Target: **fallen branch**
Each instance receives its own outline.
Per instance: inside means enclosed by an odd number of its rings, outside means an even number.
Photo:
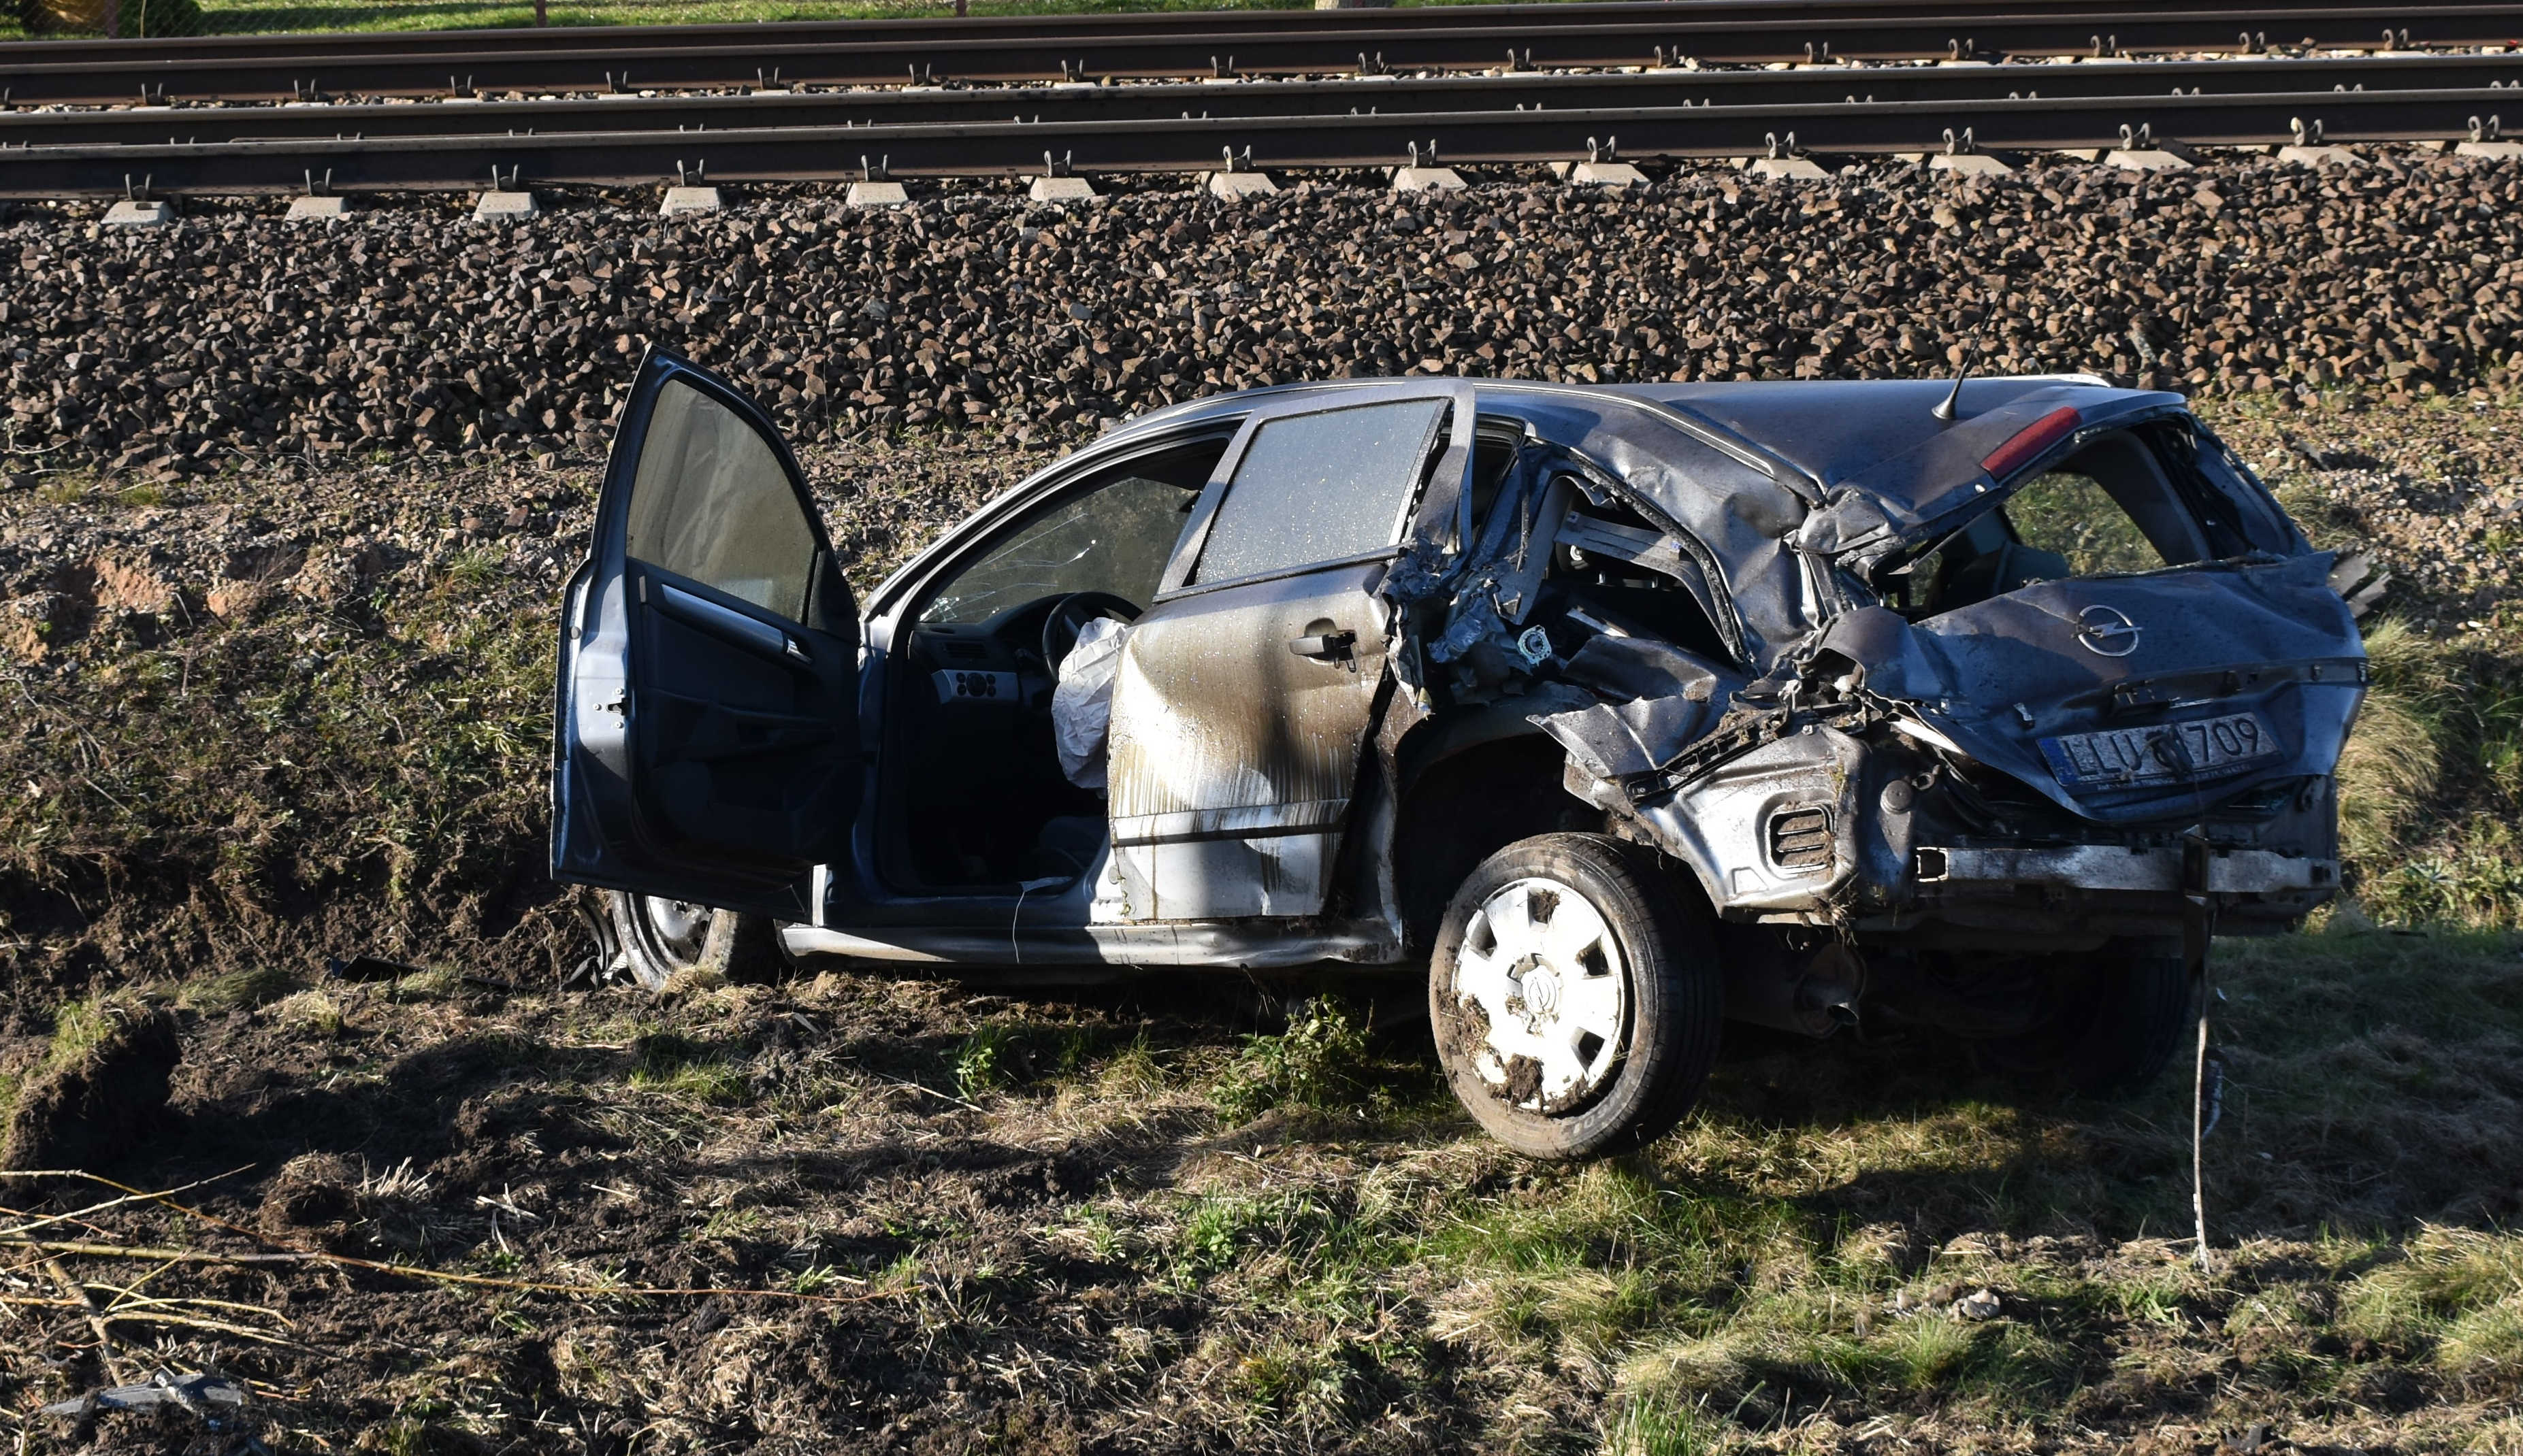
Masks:
[[[154,1259],[196,1264],[256,1265],[317,1264],[357,1269],[414,1279],[518,1292],[558,1293],[590,1297],[756,1297],[819,1303],[870,1302],[889,1296],[880,1293],[829,1295],[772,1289],[575,1285],[473,1275],[318,1251],[232,1252],[0,1237],[0,1246],[21,1246],[54,1255]],[[829,1277],[863,1286],[865,1280],[837,1274]]]
[[[46,1257],[43,1266],[67,1294],[71,1294],[82,1311],[98,1341],[97,1354],[101,1365],[109,1378],[119,1385],[126,1383],[116,1359],[117,1342],[110,1331],[107,1319],[85,1288],[72,1279],[54,1257]]]
[[[135,1202],[163,1200],[174,1194],[188,1192],[250,1170],[256,1165],[250,1163],[217,1175],[158,1193],[133,1193],[69,1212],[35,1218],[28,1222],[0,1230],[0,1235],[23,1235],[57,1223],[86,1220],[87,1216]],[[77,1176],[73,1174],[54,1172],[23,1173],[0,1169],[0,1177],[25,1177],[32,1178]],[[0,1207],[0,1211],[16,1216],[24,1216],[24,1210]]]

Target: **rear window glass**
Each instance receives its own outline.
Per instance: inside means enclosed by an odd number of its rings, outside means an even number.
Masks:
[[[721,403],[681,381],[668,381],[656,398],[635,477],[628,522],[628,549],[630,556],[709,587],[796,622],[801,621],[817,546],[815,534],[777,452],[747,422]]]
[[[2078,577],[2112,573],[2145,572],[2170,563],[2096,479],[2071,471],[2054,469],[2018,492],[2002,508],[2019,540],[2031,550],[2055,557],[2065,568],[2061,575]]]
[[[1888,574],[1894,605],[1916,618],[1953,610],[2044,581],[2148,571],[2208,559],[2208,544],[2198,518],[2176,490],[2161,459],[2143,439],[2125,432],[2107,434],[2014,491],[2005,500]]]
[[[1262,423],[1236,468],[1202,549],[1193,581],[1211,583],[1357,555],[1393,544],[1449,401],[1432,399],[1390,402],[1285,417]]]

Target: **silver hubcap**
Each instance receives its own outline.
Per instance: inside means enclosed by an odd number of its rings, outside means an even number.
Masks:
[[[643,896],[638,898],[641,921],[654,950],[676,965],[688,965],[699,962],[714,913],[706,906]]]
[[[1553,1115],[1578,1110],[1608,1085],[1621,1065],[1630,1032],[1628,978],[1618,943],[1600,913],[1578,890],[1554,880],[1537,877],[1517,880],[1493,893],[1470,918],[1455,963],[1453,994],[1465,1025],[1464,1041],[1474,1071],[1502,1102]]]

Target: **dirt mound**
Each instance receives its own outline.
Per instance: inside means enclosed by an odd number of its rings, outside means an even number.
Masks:
[[[167,1010],[109,1003],[93,1009],[78,1008],[65,1014],[63,1031],[50,1052],[21,1086],[0,1144],[0,1169],[94,1169],[115,1159],[142,1136],[168,1103],[170,1075],[181,1055],[175,1020]]]

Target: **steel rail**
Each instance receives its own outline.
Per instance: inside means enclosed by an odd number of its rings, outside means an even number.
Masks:
[[[174,59],[137,64],[119,60],[19,64],[0,71],[0,86],[16,104],[357,95],[443,95],[463,90],[604,91],[745,88],[775,75],[791,84],[880,85],[909,80],[985,82],[1199,76],[1224,70],[1255,75],[1325,74],[1349,71],[1656,66],[1689,58],[1712,64],[1773,64],[1816,59],[1899,60],[2256,50],[2270,45],[2351,50],[2473,47],[2523,42],[2523,3],[2464,3],[2220,10],[2118,10],[1769,21],[1664,14],[1576,25],[1536,19],[1439,25],[1136,32],[1051,42],[1032,36],[918,40],[787,40],[769,33],[712,44],[667,43],[635,51],[567,41],[553,49],[502,52],[451,46],[437,38],[328,59],[318,68],[289,57]]]
[[[1954,67],[1806,68],[1785,70],[1521,73],[1500,76],[1273,82],[1221,85],[1146,84],[945,90],[877,89],[839,92],[567,99],[469,104],[405,103],[49,111],[0,114],[0,172],[10,165],[5,148],[169,141],[200,143],[296,138],[498,135],[510,132],[640,132],[1026,121],[1054,129],[1123,120],[1468,112],[1657,109],[1691,106],[1813,106],[1854,101],[1945,103],[2018,95],[2066,99],[2214,94],[2523,88],[2523,54],[2471,54],[2341,60],[2258,60]]]
[[[715,181],[812,181],[856,177],[864,155],[884,155],[897,175],[974,176],[1040,172],[1052,148],[1084,172],[1178,171],[1211,167],[1225,149],[1249,155],[1255,167],[1342,167],[1399,162],[1410,146],[1449,163],[1528,164],[1585,157],[1593,140],[1616,134],[1627,158],[1756,156],[1781,143],[1818,153],[1861,155],[1930,151],[1967,132],[1988,149],[2063,150],[2119,145],[2132,137],[2228,147],[2285,142],[2302,126],[2317,126],[2329,141],[2419,141],[2458,137],[2501,107],[2523,112],[2511,89],[2298,93],[2257,95],[2007,99],[1800,106],[1746,106],[1111,121],[1060,128],[1016,122],[515,136],[334,139],[15,149],[0,168],[0,197],[44,198],[144,191],[163,196],[297,192],[318,177],[336,192],[440,191],[480,185],[498,171],[509,186],[651,184],[689,167]]]
[[[436,49],[482,54],[558,50],[641,50],[690,45],[894,40],[955,45],[978,38],[1087,38],[1214,30],[1225,32],[1309,31],[1333,35],[1355,30],[1439,29],[1457,26],[1538,23],[1566,27],[1649,20],[1739,19],[1774,23],[2022,14],[2024,0],[1576,0],[1572,3],[1419,6],[1370,10],[1271,9],[918,18],[693,24],[488,28],[411,32],[405,37]],[[320,61],[375,54],[383,37],[378,32],[335,31],[147,38],[86,38],[0,43],[0,70],[16,65],[103,61],[127,66],[172,60]],[[2126,12],[2127,0],[2063,0],[2043,10],[2052,16]],[[2374,28],[2397,23],[2398,6],[2368,5]],[[2214,17],[2268,7],[2231,5],[2198,13]],[[2450,0],[2453,7],[2496,5],[2504,0]]]

